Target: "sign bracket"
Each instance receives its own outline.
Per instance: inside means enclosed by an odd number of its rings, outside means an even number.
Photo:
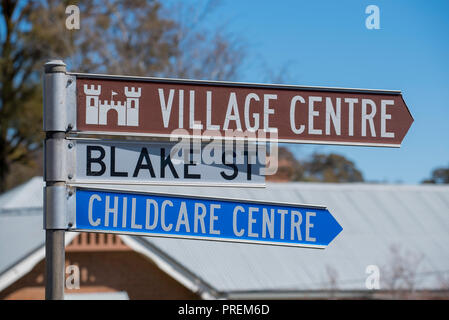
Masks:
[[[51,230],[55,229],[59,230],[63,230],[67,229],[70,222],[68,218],[67,198],[69,197],[69,193],[64,183],[57,183],[51,184],[44,187],[44,206],[45,210],[44,221],[44,228],[47,230]]]

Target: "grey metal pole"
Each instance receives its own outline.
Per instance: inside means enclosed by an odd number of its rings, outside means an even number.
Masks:
[[[46,279],[45,286],[45,300],[64,300],[64,287],[65,265],[65,253],[64,242],[65,230],[50,230],[50,229],[46,231],[46,266],[45,270],[46,274],[45,279]]]
[[[65,215],[63,208],[65,201],[64,195],[66,178],[63,150],[60,147],[64,145],[65,137],[66,108],[65,103],[65,81],[66,65],[60,60],[53,60],[45,63],[44,86],[44,103],[43,107],[44,115],[44,129],[46,132],[46,137],[44,145],[45,154],[44,163],[44,179],[46,183],[44,191],[44,227],[46,231],[45,260],[45,299],[50,300],[64,300],[65,263],[65,231],[64,227]]]

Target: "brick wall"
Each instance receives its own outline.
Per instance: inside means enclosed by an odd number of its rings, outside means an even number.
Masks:
[[[80,275],[80,289],[66,289],[65,293],[117,292],[126,291],[130,299],[199,299],[199,296],[187,289],[160,269],[147,258],[129,248],[121,241],[119,237],[110,235],[79,234],[66,249],[66,266],[75,265],[79,267]],[[0,299],[44,299],[44,277],[45,263],[43,259],[30,272],[11,285],[0,293]],[[71,275],[67,272],[66,277]]]

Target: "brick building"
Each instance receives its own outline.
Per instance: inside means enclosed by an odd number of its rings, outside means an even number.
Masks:
[[[79,294],[86,299],[92,294],[99,298],[112,299],[118,298],[141,299],[163,299],[169,297],[173,299],[199,299],[198,295],[190,291],[162,270],[149,258],[135,251],[122,240],[120,236],[111,234],[87,233],[68,234],[68,243],[66,247],[66,282],[65,295],[70,298],[74,294],[72,298]],[[45,270],[44,251],[35,252],[36,257],[30,256],[28,261],[22,262],[23,267],[30,270],[0,292],[0,299],[41,299],[45,298],[44,283],[44,274]],[[73,276],[79,276],[79,288],[74,287]],[[38,259],[41,260],[31,268],[31,264]],[[118,295],[110,293],[123,293]],[[77,266],[74,270],[71,266]]]
[[[102,299],[258,299],[355,298],[359,299],[386,298],[449,298],[449,231],[449,186],[413,186],[354,184],[286,183],[269,183],[265,189],[243,188],[142,187],[153,191],[191,195],[200,194],[210,196],[318,204],[325,204],[343,227],[343,231],[328,248],[323,250],[209,241],[87,233],[66,233],[66,252],[67,280],[70,288],[75,271],[79,271],[79,289],[65,288],[66,298]],[[42,177],[36,177],[23,185],[0,195],[0,299],[44,299],[44,247],[45,233],[42,229]],[[370,289],[366,284],[368,266],[377,266],[380,271],[380,288]]]

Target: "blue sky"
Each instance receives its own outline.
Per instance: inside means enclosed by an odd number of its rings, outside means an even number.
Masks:
[[[415,184],[428,177],[434,168],[449,165],[449,1],[376,0],[370,1],[351,0],[283,1],[248,0],[244,1],[223,0],[215,11],[206,18],[209,25],[226,26],[226,30],[246,43],[248,58],[243,66],[240,79],[229,79],[247,82],[269,82],[268,74],[280,74],[286,83],[302,85],[347,87],[402,90],[405,100],[415,120],[400,149],[363,147],[308,145],[288,145],[298,158],[308,157],[312,152],[333,152],[341,154],[354,161],[368,181]],[[380,8],[380,30],[370,30],[365,27],[365,8],[372,4]]]

